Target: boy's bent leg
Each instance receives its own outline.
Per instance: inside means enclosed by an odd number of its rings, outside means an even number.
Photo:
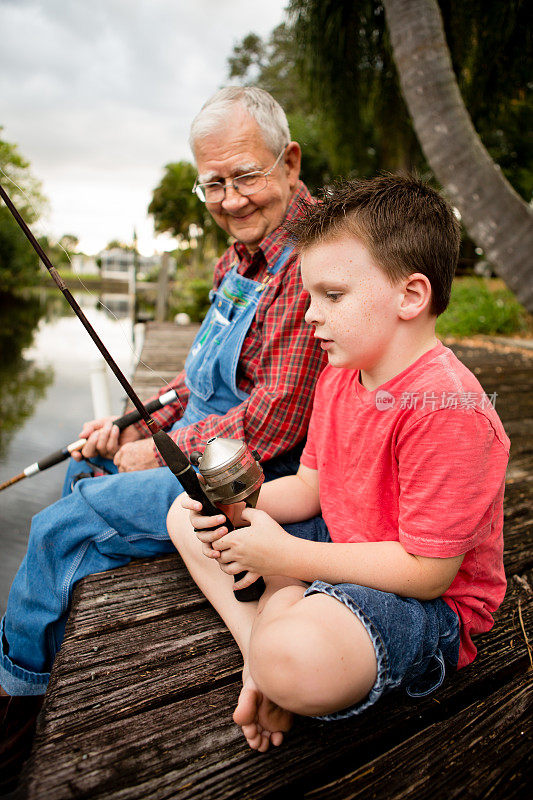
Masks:
[[[5,615],[0,627],[0,685],[11,695],[44,694],[48,682],[50,669],[63,637],[73,584],[84,576],[124,565],[130,560],[174,551],[167,534],[165,522],[168,509],[182,488],[168,468],[162,468],[85,480],[76,483],[74,492],[43,511],[34,518],[26,555],[12,585]]]
[[[344,604],[323,593],[303,597],[304,590],[294,585],[278,591],[268,603],[263,613],[258,616],[250,641],[250,668],[252,676],[260,690],[279,706],[298,714],[310,716],[323,716],[351,706],[366,697],[374,685],[377,675],[377,660],[373,644],[365,627]]]
[[[180,554],[192,578],[221,617],[232,634],[246,662],[248,657],[248,647],[250,635],[257,610],[257,601],[241,603],[234,597],[232,576],[222,572],[216,560],[206,557],[202,551],[202,546],[195,533],[189,518],[189,512],[182,507],[178,498],[168,514],[167,523],[169,535],[175,547]]]
[[[293,583],[293,579],[278,577],[266,580],[266,589],[259,601],[241,602],[236,599],[233,590],[234,578],[223,572],[215,559],[208,558],[203,554],[201,543],[198,539],[190,522],[188,511],[182,508],[178,497],[168,514],[167,523],[170,538],[181,556],[195,582],[221,617],[232,634],[247,664],[248,659],[249,640],[256,617],[271,600],[281,586],[286,587],[288,583]],[[298,581],[299,586],[304,586]]]
[[[281,587],[292,581],[284,578],[266,579],[266,589],[259,601],[243,603],[235,599],[233,588],[233,578],[221,571],[215,559],[209,559],[202,553],[201,544],[195,534],[189,519],[189,512],[182,508],[178,499],[174,504],[168,516],[168,528],[170,536],[196,583],[227,625],[241,651],[244,663],[243,672],[243,687],[237,708],[244,708],[244,719],[253,719],[253,724],[243,731],[251,747],[262,751],[267,750],[270,742],[276,745],[281,744],[284,732],[291,728],[292,714],[280,708],[257,690],[249,673],[248,662],[249,640],[257,613],[261,614],[270,597]],[[261,724],[256,720],[261,711]],[[237,713],[236,723],[241,725]]]
[[[293,713],[272,700],[258,686],[252,676],[248,664],[243,671],[243,686],[233,716],[234,721],[240,726],[250,747],[264,753],[271,744],[278,746],[282,743],[284,734],[293,726]],[[256,629],[259,619],[268,608],[268,618],[284,610],[290,597],[295,601],[301,598],[306,587],[301,581],[283,576],[271,576],[265,578],[266,589],[259,601],[256,618],[252,632]]]

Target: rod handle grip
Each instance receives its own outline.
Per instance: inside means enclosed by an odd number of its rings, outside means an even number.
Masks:
[[[259,600],[265,590],[265,583],[263,578],[260,575],[259,578],[253,583],[250,586],[236,590],[234,588],[234,597],[241,602],[249,602]],[[247,573],[244,571],[234,576],[234,583],[244,578]]]
[[[41,471],[47,468],[57,464],[65,460],[70,457],[70,451],[66,447],[61,449],[54,452],[42,459],[37,462],[38,470]]]

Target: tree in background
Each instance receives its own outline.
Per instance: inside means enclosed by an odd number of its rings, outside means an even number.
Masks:
[[[116,248],[131,252],[135,251],[136,245],[133,243],[127,243],[117,239],[111,239],[107,244],[104,249],[107,250],[115,249]]]
[[[209,307],[209,291],[212,285],[212,263],[228,246],[228,235],[216,225],[206,207],[192,191],[197,172],[194,165],[186,161],[168,163],[159,185],[154,190],[148,212],[154,217],[154,229],[160,233],[166,232],[178,240],[178,247],[174,253],[179,271],[175,279],[173,297],[171,304],[173,313],[184,312],[188,314],[192,321],[201,321]]]
[[[336,155],[332,138],[328,134],[328,118],[319,112],[300,73],[300,66],[297,59],[295,30],[289,23],[282,23],[274,29],[266,41],[252,32],[234,46],[233,52],[228,59],[228,77],[244,85],[256,85],[271,93],[286,111],[292,137],[302,145],[302,178],[312,192],[331,180],[335,171]]]
[[[53,265],[61,271],[67,271],[72,269],[71,256],[77,252],[79,241],[78,237],[73,234],[65,234],[57,241],[50,240],[46,235],[39,237],[39,241]]]
[[[0,202],[0,291],[9,292],[20,286],[31,284],[39,272],[39,263],[38,258],[4,204]],[[45,201],[39,182],[31,175],[29,163],[18,152],[17,146],[0,138],[0,180],[25,220],[30,224],[36,221],[45,206]]]
[[[432,169],[452,202],[458,208],[469,234],[484,251],[501,276],[528,310],[533,311],[533,272],[531,260],[533,249],[533,210],[512,188],[481,142],[466,110],[453,72],[438,6],[436,0],[384,0],[387,21],[403,93],[413,120],[417,135]]]
[[[167,163],[163,177],[155,189],[147,212],[153,216],[155,230],[159,233],[167,232],[182,242],[194,239],[198,242],[198,258],[202,259],[204,255],[216,255],[227,247],[227,236],[214,222],[206,207],[192,191],[197,172],[195,166],[186,161]]]
[[[290,0],[287,23],[276,29],[265,43],[249,35],[237,46],[229,60],[230,76],[244,83],[255,83],[270,91],[294,113],[313,123],[318,149],[328,166],[321,168],[325,183],[329,174],[368,176],[382,170],[415,170],[429,178],[430,172],[418,140],[422,140],[418,119],[412,124],[414,94],[423,91],[418,103],[419,116],[433,112],[431,120],[433,139],[437,139],[439,119],[449,111],[450,91],[444,102],[437,106],[438,89],[457,81],[482,140],[499,167],[490,166],[492,173],[502,171],[522,197],[529,201],[533,188],[533,149],[531,145],[531,6],[522,0],[510,4],[505,0],[439,0],[390,0]],[[502,277],[528,307],[532,306],[526,270],[528,260],[527,249],[516,246],[528,225],[528,209],[502,180],[483,183],[492,190],[493,207],[487,216],[487,195],[472,189],[473,171],[479,176],[480,162],[466,139],[456,139],[457,125],[453,137],[442,131],[437,148],[445,164],[454,150],[463,154],[464,184],[458,197],[457,181],[450,181],[429,157],[426,142],[422,143],[432,170],[462,214],[474,240],[494,263]],[[427,37],[429,19],[439,15],[439,5],[446,35]],[[435,72],[436,52],[448,59],[448,72]],[[400,10],[396,16],[394,56],[390,38],[392,6]],[[406,96],[405,70],[413,87],[408,113],[401,92]],[[454,113],[458,113],[457,100],[468,117],[455,85]],[[402,68],[395,55],[403,36]],[[508,222],[505,235],[500,226],[496,237],[492,225],[501,226],[501,220]],[[304,135],[300,137],[294,127],[294,134],[307,148]],[[423,65],[417,47],[426,55]],[[449,67],[448,47],[454,70]]]
[[[425,164],[400,88],[385,12],[386,3],[379,0],[290,0],[289,17],[293,32],[295,58],[313,102],[325,111],[332,123],[330,131],[339,152],[339,165],[343,174],[354,168],[361,175],[381,169],[425,169]],[[476,128],[492,157],[498,162],[517,191],[529,202],[533,191],[533,152],[530,135],[531,128],[532,20],[531,5],[522,0],[468,0],[438,0],[446,41],[460,91]],[[413,19],[418,12],[423,20],[425,6],[415,1],[407,4]]]
[[[74,234],[64,234],[59,241],[59,245],[65,249],[69,254],[75,253],[79,245],[79,238]]]

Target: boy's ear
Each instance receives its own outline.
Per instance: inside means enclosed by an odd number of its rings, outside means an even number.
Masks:
[[[405,280],[400,302],[399,315],[400,319],[410,320],[419,316],[421,312],[428,308],[431,302],[432,292],[431,284],[427,276],[420,273],[414,273]]]

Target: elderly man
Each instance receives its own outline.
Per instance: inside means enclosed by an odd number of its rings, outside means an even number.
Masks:
[[[214,435],[243,439],[259,453],[267,479],[296,471],[300,447],[306,434],[314,386],[325,360],[304,320],[306,303],[295,258],[281,224],[299,214],[299,203],[311,197],[299,177],[301,148],[291,139],[284,111],[269,94],[259,89],[230,87],[217,92],[203,107],[191,127],[191,144],[199,173],[194,189],[220,227],[236,239],[215,266],[212,307],[189,354],[184,371],[172,383],[181,401],[153,415],[188,455]],[[22,719],[24,703],[34,711],[47,687],[51,665],[62,641],[73,586],[82,576],[128,563],[131,559],[174,551],[166,529],[166,514],[182,488],[159,457],[146,428],[141,424],[122,433],[107,419],[87,422],[81,434],[89,438],[82,455],[114,458],[114,475],[80,480],[58,502],[34,517],[26,556],[14,580],[0,632],[0,719],[4,718],[5,754],[16,742],[18,733],[11,730],[10,714]]]

